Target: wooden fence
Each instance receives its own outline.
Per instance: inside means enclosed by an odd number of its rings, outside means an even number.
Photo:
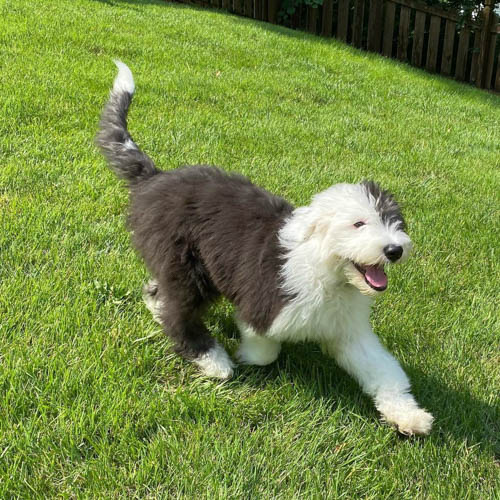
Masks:
[[[486,6],[477,19],[464,22],[456,12],[426,5],[417,0],[324,0],[323,5],[317,8],[301,6],[291,17],[279,22],[292,28],[301,29],[327,37],[333,36],[359,48],[383,54],[422,68],[474,84],[480,88],[500,90],[500,34],[500,26],[493,10],[494,0],[486,0]],[[221,8],[240,15],[277,24],[280,0],[179,0],[185,3]]]

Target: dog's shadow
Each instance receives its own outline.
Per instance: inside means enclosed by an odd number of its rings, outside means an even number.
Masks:
[[[238,367],[235,378],[229,383],[239,385],[243,384],[255,388],[266,389],[271,384],[285,380],[295,388],[297,392],[310,397],[310,402],[321,400],[322,404],[327,404],[333,409],[340,405],[353,413],[377,421],[378,414],[370,398],[362,393],[357,383],[338,366],[334,360],[322,354],[319,346],[312,344],[285,344],[277,362],[265,367],[243,366]],[[469,446],[474,445],[493,455],[496,462],[500,459],[500,407],[493,402],[491,404],[477,398],[465,387],[457,389],[448,387],[438,376],[410,365],[402,365],[412,382],[412,392],[420,405],[432,413],[436,417],[431,434],[427,439],[432,439],[435,445],[443,445],[451,440],[466,441]],[[237,337],[234,326],[226,323],[223,328],[234,343]]]

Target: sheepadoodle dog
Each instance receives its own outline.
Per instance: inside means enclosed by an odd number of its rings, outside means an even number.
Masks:
[[[174,343],[176,352],[195,363],[205,375],[225,379],[233,374],[234,364],[222,346],[210,335],[202,320],[206,306],[220,296],[227,297],[235,306],[237,324],[241,333],[241,344],[236,354],[238,362],[264,366],[277,359],[282,342],[314,341],[357,381],[374,402],[383,419],[404,434],[428,434],[434,418],[418,406],[410,391],[409,380],[397,361],[385,350],[371,328],[369,319],[372,300],[387,288],[388,282],[384,267],[407,259],[411,245],[399,207],[393,197],[373,182],[334,185],[313,197],[310,205],[296,208],[283,199],[256,186],[243,176],[226,173],[211,166],[188,166],[161,172],[133,140],[127,129],[127,114],[134,90],[133,74],[125,64],[117,62],[119,71],[101,119],[97,142],[113,171],[128,183],[130,194],[129,224],[135,246],[152,274],[152,279],[143,289],[146,305]]]

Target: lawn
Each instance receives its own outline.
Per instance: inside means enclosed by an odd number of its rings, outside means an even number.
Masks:
[[[157,1],[2,0],[0,8],[0,498],[362,498],[499,498],[500,431],[499,282],[500,98],[325,39],[217,12]],[[137,91],[128,124],[135,139],[165,170],[187,163],[208,163],[245,174],[259,184],[299,205],[332,183],[374,178],[400,199],[416,250],[409,262],[390,271],[390,288],[374,308],[373,321],[376,332],[409,374],[417,400],[437,417],[430,437],[405,439],[379,422],[372,403],[346,374],[313,345],[286,345],[277,363],[265,368],[239,367],[233,380],[222,383],[201,378],[193,366],[170,353],[169,344],[142,303],[140,289],[148,274],[131,248],[124,222],[128,196],[93,145],[99,115],[116,72],[111,58],[123,59],[135,74]],[[206,322],[233,354],[238,342],[230,305],[223,302],[210,311]]]

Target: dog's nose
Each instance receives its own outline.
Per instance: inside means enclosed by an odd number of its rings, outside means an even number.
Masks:
[[[396,261],[402,256],[403,252],[403,247],[399,245],[390,244],[390,245],[385,246],[383,250],[385,255],[391,262],[395,262]]]

